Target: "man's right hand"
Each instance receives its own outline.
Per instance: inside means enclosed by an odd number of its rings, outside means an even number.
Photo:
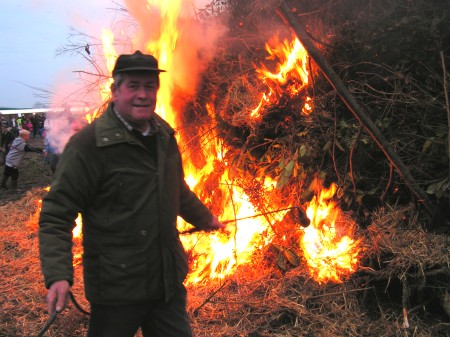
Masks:
[[[63,311],[67,304],[69,296],[70,286],[68,281],[63,280],[61,281],[57,281],[52,283],[48,291],[47,297],[48,309],[49,314],[53,314],[55,311],[59,313]]]

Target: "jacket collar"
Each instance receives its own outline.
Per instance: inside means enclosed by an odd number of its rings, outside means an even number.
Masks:
[[[95,130],[96,145],[100,147],[108,146],[124,142],[139,142],[136,138],[127,128],[123,122],[121,122],[114,111],[113,103],[109,103],[107,110],[99,117],[96,123],[96,132]],[[157,129],[158,138],[163,138],[160,140],[164,140],[173,135],[174,131],[162,118],[155,114],[152,123],[152,127]]]
[[[156,134],[159,130],[161,126],[155,118],[151,118],[150,122],[146,131],[141,134],[144,136],[150,136]],[[133,127],[127,122],[125,118],[123,118],[121,114],[113,107],[113,112],[114,110],[115,115],[130,132],[133,130]]]

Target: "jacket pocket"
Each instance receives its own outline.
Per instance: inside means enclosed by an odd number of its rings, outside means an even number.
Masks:
[[[174,260],[175,258],[176,270],[177,280],[180,284],[184,282],[189,271],[187,254],[180,240],[177,238],[175,241]]]
[[[120,205],[120,198],[123,190],[124,184],[123,179],[120,174],[119,174],[114,183],[114,185],[109,192],[109,197],[110,201],[109,203],[110,207],[109,211],[110,213],[115,211]]]
[[[134,250],[127,250],[118,250],[101,253],[99,259],[99,288],[101,301],[106,303],[127,303],[145,300],[147,296],[146,286],[147,266],[145,253]]]

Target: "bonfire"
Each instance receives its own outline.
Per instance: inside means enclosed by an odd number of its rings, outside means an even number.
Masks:
[[[186,16],[182,1],[126,2],[118,10],[133,29],[117,32],[105,26],[101,35],[102,46],[91,46],[88,56],[95,70],[83,72],[94,101],[86,102],[78,117],[88,122],[99,116],[109,98],[109,74],[118,54],[138,49],[156,55],[168,76],[162,75],[157,110],[176,130],[183,156],[187,183],[227,227],[227,233],[201,233],[180,221],[178,227],[191,265],[187,281],[189,311],[195,336],[448,336],[450,329],[450,255],[447,222],[438,205],[448,200],[447,176],[435,175],[409,158],[419,151],[400,134],[388,138],[386,132],[407,123],[390,109],[396,109],[410,115],[414,96],[426,91],[411,74],[382,61],[374,49],[385,47],[387,42],[378,37],[382,29],[370,27],[370,23],[385,20],[386,29],[395,24],[409,26],[424,7],[422,1],[410,1],[411,9],[379,6],[368,11],[369,24],[360,17],[367,7],[353,1],[214,1]],[[39,186],[32,189],[18,201],[1,206],[2,288],[2,313],[0,317],[0,336],[35,336],[49,322],[45,304],[45,292],[38,262],[37,231],[40,203],[49,186]],[[72,303],[48,328],[46,336],[80,336],[86,332],[89,306],[84,299],[82,275],[82,221],[79,217],[74,235],[75,282]],[[442,158],[433,158],[433,153],[445,147],[437,136],[421,124],[430,140],[421,145],[421,158],[434,169],[443,167]],[[427,12],[434,19],[436,35],[448,42],[448,33],[439,30],[450,19]],[[55,116],[48,138],[60,144],[59,116]],[[427,81],[427,92],[436,94],[436,84]],[[437,105],[429,98],[426,109],[430,114]],[[357,60],[338,58],[344,56],[359,53]],[[364,53],[376,55],[370,60],[359,60]],[[340,16],[334,12],[336,8],[349,10]],[[445,106],[445,96],[440,94],[435,97]],[[6,210],[12,207],[21,211],[12,214]],[[374,44],[363,33],[372,34]],[[405,133],[416,127],[408,124]]]

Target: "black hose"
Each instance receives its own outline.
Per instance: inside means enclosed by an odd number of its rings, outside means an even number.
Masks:
[[[36,337],[43,337],[46,332],[56,319],[57,313],[55,310],[40,331]],[[69,295],[75,307],[82,313],[86,315],[90,315],[90,312],[87,311],[83,309],[77,301],[73,293],[70,290]]]
[[[43,337],[45,333],[49,328],[54,321],[55,321],[57,314],[57,313],[58,312],[54,311],[49,318],[44,326],[40,331],[37,336],[38,337]]]
[[[83,309],[77,301],[73,293],[71,292],[69,292],[69,295],[73,303],[78,310],[82,313],[89,316],[90,314],[91,313]]]

